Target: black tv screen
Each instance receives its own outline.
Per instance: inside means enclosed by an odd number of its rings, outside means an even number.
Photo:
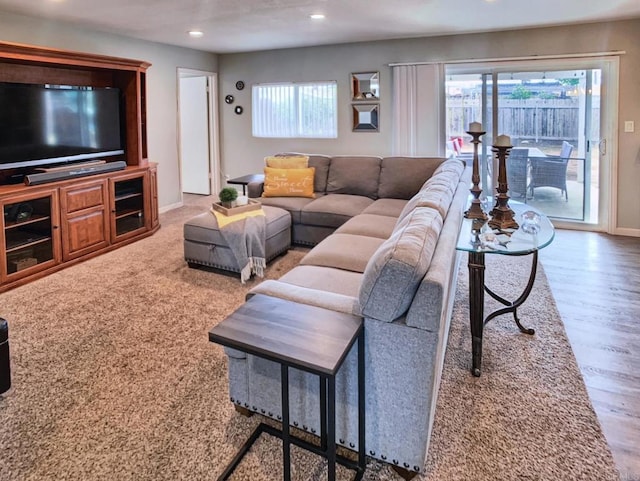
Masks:
[[[115,88],[103,88],[5,83],[0,83],[0,169],[6,169],[64,163],[119,155],[124,154],[120,118],[120,91]]]

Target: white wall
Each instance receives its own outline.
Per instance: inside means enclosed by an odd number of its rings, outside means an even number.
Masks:
[[[633,120],[640,126],[640,19],[627,21],[572,26],[453,36],[424,38],[281,50],[219,56],[220,86],[219,95],[222,100],[227,93],[237,97],[233,105],[221,104],[221,125],[222,167],[226,174],[234,176],[262,171],[264,156],[283,150],[333,154],[358,154],[389,155],[391,147],[390,70],[389,63],[401,62],[458,60],[598,52],[621,50],[628,52],[620,58],[620,93],[619,122],[622,127],[624,120]],[[339,139],[324,140],[290,139],[260,139],[251,137],[251,85],[258,82],[337,80],[339,92]],[[640,236],[640,147],[640,128],[634,133],[619,133],[618,216],[615,224],[619,232]],[[381,73],[380,133],[355,133],[351,131],[350,93],[349,76],[351,72],[377,70]],[[236,80],[243,80],[247,87],[239,93],[234,87]],[[235,115],[232,108],[240,104],[245,108],[243,116]]]
[[[195,50],[176,47],[93,31],[62,23],[4,13],[0,14],[0,40],[5,41],[122,57],[147,61],[153,64],[147,72],[147,100],[148,154],[150,162],[158,162],[158,191],[160,208],[176,204],[181,200],[179,176],[177,133],[177,68],[181,67],[213,72],[217,70],[217,55]]]

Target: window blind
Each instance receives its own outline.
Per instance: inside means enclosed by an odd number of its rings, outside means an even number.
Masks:
[[[254,137],[287,138],[337,138],[337,82],[333,81],[318,82],[263,84],[254,85],[252,89],[252,132]]]

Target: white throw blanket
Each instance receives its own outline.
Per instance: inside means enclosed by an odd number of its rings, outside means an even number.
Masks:
[[[266,230],[266,220],[263,210],[261,215],[256,215],[255,211],[250,215],[239,214],[235,216],[226,216],[223,222],[221,218],[222,214],[212,209],[212,212],[219,221],[219,231],[235,258],[240,269],[240,277],[243,284],[254,274],[259,277],[263,277],[266,264],[265,248]]]

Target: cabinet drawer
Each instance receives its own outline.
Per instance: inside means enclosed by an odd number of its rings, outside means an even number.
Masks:
[[[106,204],[106,182],[101,182],[97,183],[88,184],[63,190],[62,198],[66,213],[73,213],[88,208]]]

